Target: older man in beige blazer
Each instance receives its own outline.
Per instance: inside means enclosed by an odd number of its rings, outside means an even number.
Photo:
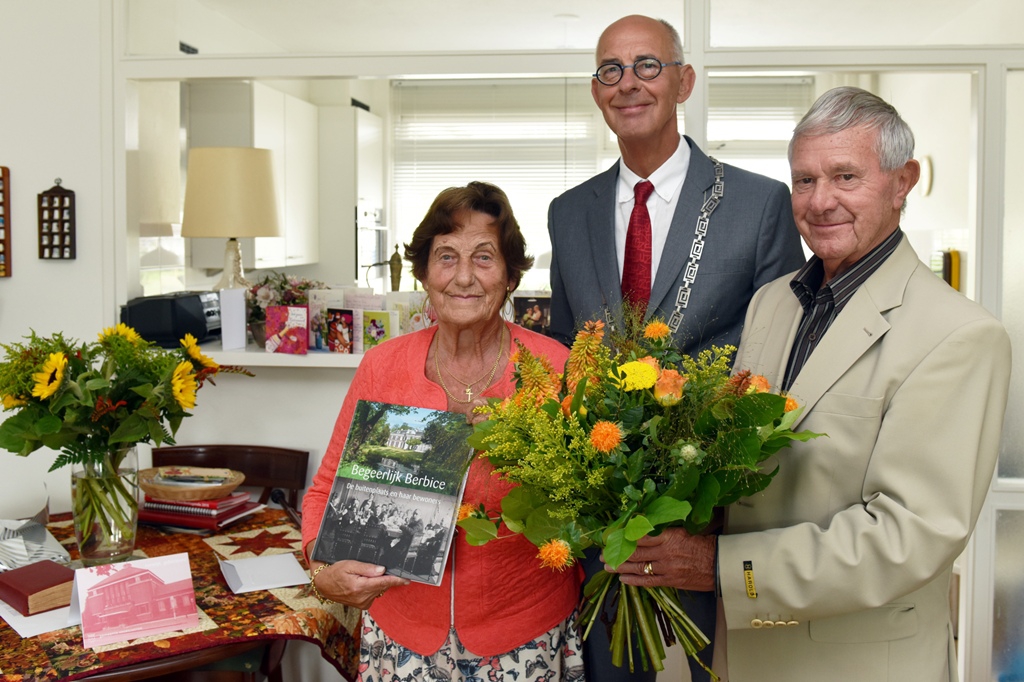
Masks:
[[[922,264],[898,226],[904,201],[919,177],[911,132],[895,110],[876,96],[855,88],[838,88],[822,96],[796,129],[790,148],[795,222],[815,256],[798,272],[759,289],[749,309],[735,366],[765,375],[773,385],[787,389],[805,408],[797,427],[828,435],[782,451],[766,465],[780,470],[766,491],[729,508],[726,534],[718,540],[672,531],[647,540],[620,570],[631,584],[668,584],[687,589],[719,587],[727,626],[727,677],[734,682],[906,681],[938,682],[958,679],[948,597],[951,568],[974,528],[996,463],[1010,372],[1010,342],[999,321],[945,284]],[[649,561],[656,577],[641,575]]]

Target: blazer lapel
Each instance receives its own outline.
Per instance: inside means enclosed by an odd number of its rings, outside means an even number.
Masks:
[[[801,404],[805,406],[798,425],[830,387],[849,370],[851,366],[883,337],[890,327],[884,313],[902,304],[903,295],[908,281],[919,261],[905,236],[894,253],[861,287],[845,306],[817,346],[796,378],[789,392]]]
[[[697,217],[705,200],[705,192],[710,190],[714,182],[713,165],[709,159],[689,138],[683,136],[690,148],[690,161],[686,177],[680,191],[680,195],[658,268],[657,275],[652,287],[648,317],[659,308],[666,314],[671,312],[675,306],[676,289],[690,257]],[[696,282],[700,279],[699,268]]]
[[[619,166],[617,161],[610,169],[600,175],[594,189],[595,200],[587,203],[585,224],[587,233],[584,238],[589,242],[592,262],[595,268],[602,298],[610,296],[612,300],[604,300],[603,305],[614,310],[621,308],[621,276],[619,271],[615,240],[616,188]]]

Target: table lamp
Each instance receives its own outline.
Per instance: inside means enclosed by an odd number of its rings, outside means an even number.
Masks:
[[[239,237],[277,237],[283,235],[279,224],[276,192],[274,183],[271,150],[239,147],[205,147],[190,149],[189,154],[181,236],[191,238],[227,238],[223,275],[212,289],[248,288],[251,284],[244,278],[240,245],[238,241]]]

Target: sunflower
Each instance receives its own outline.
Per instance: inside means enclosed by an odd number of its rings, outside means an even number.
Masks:
[[[572,565],[573,561],[569,545],[564,540],[558,539],[552,539],[540,546],[537,557],[541,560],[541,566],[562,571],[567,567]]]
[[[25,399],[6,394],[2,396],[2,405],[4,410],[8,410],[23,406],[28,403]]]
[[[142,340],[139,334],[131,327],[123,323],[119,323],[114,327],[106,327],[99,335],[99,340],[101,343],[107,339],[112,337],[119,336],[124,338],[131,343],[137,343]]]
[[[191,409],[195,407],[196,401],[197,384],[193,372],[193,366],[191,362],[187,361],[182,361],[176,367],[171,378],[172,392],[175,400],[182,409]]]
[[[33,374],[32,378],[36,383],[32,390],[32,396],[43,399],[51,397],[61,385],[67,364],[67,357],[62,353],[51,353],[39,372]]]
[[[180,341],[181,345],[185,350],[190,359],[198,363],[201,367],[215,370],[219,369],[219,365],[211,358],[202,353],[199,348],[196,338],[190,334],[186,334],[184,338]]]

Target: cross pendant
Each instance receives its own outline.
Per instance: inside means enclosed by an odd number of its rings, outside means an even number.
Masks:
[[[466,387],[465,392],[467,396],[467,401],[471,401],[473,398],[471,387]]]

